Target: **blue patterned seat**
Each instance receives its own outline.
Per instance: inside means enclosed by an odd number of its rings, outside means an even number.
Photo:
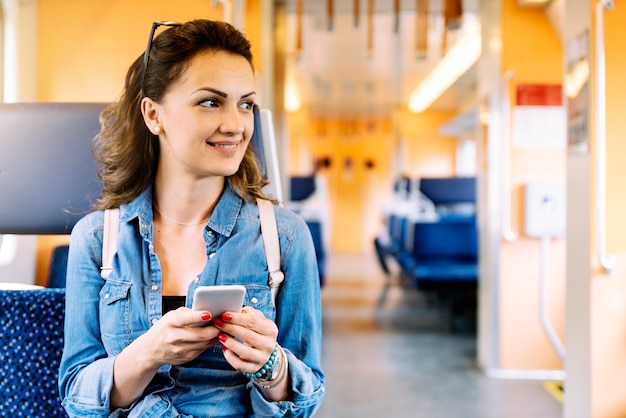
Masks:
[[[58,370],[63,347],[63,327],[65,307],[65,289],[37,289],[35,290],[0,290],[0,417],[51,418],[67,416],[61,405],[58,390]]]

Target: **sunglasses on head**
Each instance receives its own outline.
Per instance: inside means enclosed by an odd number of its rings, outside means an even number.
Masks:
[[[145,97],[144,89],[144,85],[145,77],[149,60],[150,52],[156,29],[161,26],[174,27],[181,26],[181,23],[166,21],[161,21],[152,23],[152,28],[150,32],[146,49],[144,53],[143,64],[143,70],[141,76],[141,94],[142,98]]]

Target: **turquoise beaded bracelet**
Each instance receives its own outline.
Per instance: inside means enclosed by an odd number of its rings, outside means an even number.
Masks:
[[[255,373],[251,373],[241,372],[248,378],[253,378],[257,379],[264,375],[274,364],[278,355],[278,349],[279,345],[276,341],[275,347],[270,357],[266,363]]]

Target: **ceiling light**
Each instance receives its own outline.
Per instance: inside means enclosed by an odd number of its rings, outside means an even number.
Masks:
[[[459,39],[448,51],[410,96],[409,101],[409,107],[411,111],[418,113],[425,110],[462,75],[477,61],[481,53],[481,37],[480,30],[477,26],[475,29],[465,32]]]
[[[522,7],[542,7],[547,5],[550,1],[551,0],[517,0],[517,4]]]

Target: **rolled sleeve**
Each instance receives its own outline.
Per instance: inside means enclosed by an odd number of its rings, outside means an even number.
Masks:
[[[286,401],[272,402],[267,401],[258,387],[252,384],[251,398],[256,417],[307,417],[312,416],[322,402],[325,390],[322,377],[315,373],[286,349],[284,349],[289,365],[289,371],[290,385],[292,392],[291,399]]]
[[[114,358],[105,358],[95,362],[84,368],[78,373],[66,393],[62,402],[69,416],[74,417],[114,417],[119,415],[111,414],[110,407],[110,395],[112,387]]]

